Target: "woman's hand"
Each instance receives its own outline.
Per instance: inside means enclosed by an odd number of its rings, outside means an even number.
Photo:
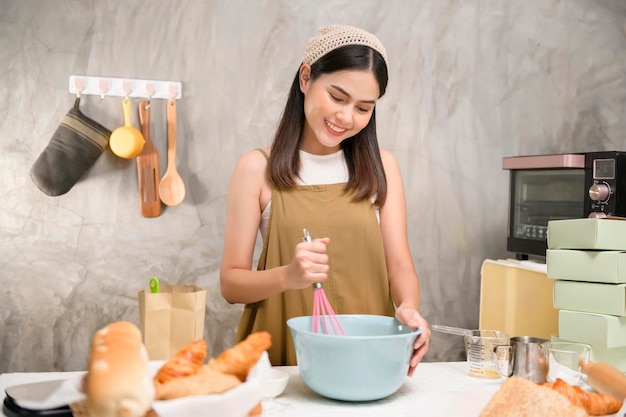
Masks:
[[[319,238],[309,242],[304,242],[300,243],[296,246],[293,258],[287,269],[286,283],[286,288],[291,289],[301,289],[311,285],[316,282],[324,282],[328,277],[329,266],[328,263],[328,256],[326,252],[327,246],[329,242],[329,238]]]
[[[407,375],[412,376],[416,368],[428,350],[429,346],[429,341],[431,333],[428,323],[419,313],[415,308],[401,305],[396,309],[395,316],[397,320],[412,328],[421,328],[422,332],[416,339],[413,346],[413,353]]]

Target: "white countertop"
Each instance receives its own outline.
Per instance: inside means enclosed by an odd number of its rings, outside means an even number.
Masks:
[[[460,417],[476,417],[502,383],[504,379],[492,380],[483,379],[467,376],[467,362],[434,362],[420,364],[413,377],[409,378],[397,392],[386,398],[378,401],[357,403],[337,401],[324,398],[311,391],[303,382],[296,367],[278,367],[290,374],[290,380],[284,393],[272,401],[263,401],[263,417],[290,416],[306,417],[339,416],[381,416]],[[4,390],[9,386],[32,382],[66,378],[74,373],[9,373],[0,375],[0,398],[4,399]],[[625,416],[626,405],[616,416]]]
[[[407,379],[401,388],[391,396],[377,401],[357,403],[337,401],[324,398],[310,390],[303,382],[296,367],[281,367],[290,374],[290,380],[284,393],[275,400],[277,407],[270,402],[264,402],[264,416],[279,416],[320,417],[329,415],[336,416],[404,416],[439,417],[448,416],[463,417],[478,416],[481,410],[504,380],[488,380],[467,376],[467,362],[420,363],[413,377]]]

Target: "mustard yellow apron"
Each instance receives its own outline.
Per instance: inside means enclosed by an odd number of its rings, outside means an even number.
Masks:
[[[323,283],[324,292],[336,314],[372,314],[394,316],[394,308],[390,293],[380,229],[374,208],[368,199],[358,202],[352,201],[352,192],[344,192],[345,183],[339,184],[297,186],[288,190],[272,190],[271,211],[257,270],[265,270],[288,264],[292,261],[295,246],[303,240],[303,227],[308,229],[312,237],[327,237],[331,239],[327,249],[330,270],[328,280]],[[313,309],[313,294],[312,287],[300,290],[290,290],[258,302],[246,305],[239,324],[237,341],[244,340],[250,333],[265,330],[272,334],[272,346],[268,352],[272,365],[296,365],[296,359],[291,334],[285,322],[290,318],[300,316],[311,316]]]

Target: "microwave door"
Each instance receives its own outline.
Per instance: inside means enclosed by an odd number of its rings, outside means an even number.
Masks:
[[[507,241],[507,250],[518,253],[544,256],[547,248],[547,227],[549,221],[555,220],[584,217],[584,200],[585,174],[584,169],[527,169],[527,170],[511,170],[511,182],[509,224],[509,233]]]

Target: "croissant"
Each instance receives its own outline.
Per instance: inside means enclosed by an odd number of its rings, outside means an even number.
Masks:
[[[157,383],[162,384],[173,379],[196,374],[198,370],[202,365],[207,355],[207,345],[205,339],[198,339],[183,348],[162,365],[154,378]]]
[[[548,382],[540,385],[548,387],[564,395],[575,405],[585,409],[588,414],[592,416],[598,416],[617,413],[623,404],[616,399],[608,395],[600,393],[586,391],[579,387],[574,386],[559,378],[553,383]]]
[[[242,383],[237,377],[216,372],[205,372],[203,373],[174,379],[162,384],[156,384],[156,400],[167,400],[190,396],[222,393]]]
[[[250,334],[245,340],[240,342],[233,347],[224,351],[216,358],[210,359],[208,364],[202,367],[199,373],[207,371],[214,371],[234,375],[241,381],[245,381],[250,370],[258,361],[263,352],[271,346],[271,334],[265,331],[261,331]]]

